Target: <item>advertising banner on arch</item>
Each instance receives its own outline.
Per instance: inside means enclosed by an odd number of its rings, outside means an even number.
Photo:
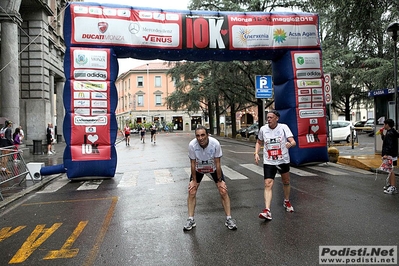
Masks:
[[[298,139],[298,146],[301,148],[322,147],[326,147],[327,143],[327,132],[326,115],[325,102],[324,81],[322,68],[321,55],[321,51],[301,52],[296,51],[291,53],[293,65],[294,78],[295,82],[294,83],[296,94],[297,117]]]
[[[67,46],[100,45],[104,46],[131,48],[182,49],[221,49],[229,51],[242,50],[277,49],[304,48],[321,48],[318,36],[318,18],[317,14],[301,13],[296,14],[284,13],[277,13],[251,12],[247,13],[233,12],[212,12],[190,11],[155,10],[125,6],[99,5],[95,7],[77,3],[72,3],[70,10],[70,24],[71,32],[66,32],[65,39]]]

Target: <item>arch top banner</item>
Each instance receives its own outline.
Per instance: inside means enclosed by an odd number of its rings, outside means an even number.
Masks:
[[[238,60],[264,59],[271,60],[290,50],[320,49],[319,28],[318,14],[300,12],[296,13],[276,12],[272,13],[258,12],[223,12],[155,9],[109,4],[85,3],[70,3],[65,13],[64,30],[65,41],[67,46],[113,48],[119,58],[124,58],[178,60],[183,59],[201,61],[213,59],[221,61]]]

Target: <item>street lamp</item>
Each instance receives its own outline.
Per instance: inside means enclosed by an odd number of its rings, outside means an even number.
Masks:
[[[147,114],[149,118],[150,110],[150,86],[149,82],[150,84],[149,79],[149,65],[147,62],[147,84],[148,100],[148,114]]]
[[[394,91],[395,111],[395,124],[397,130],[398,128],[398,99],[397,70],[397,41],[399,33],[399,23],[397,22],[392,22],[387,28],[387,32],[389,36],[393,38],[394,44]]]

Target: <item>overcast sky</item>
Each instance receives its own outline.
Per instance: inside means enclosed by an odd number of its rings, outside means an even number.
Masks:
[[[188,10],[187,5],[188,7],[189,0],[94,0],[92,1],[86,0],[83,2],[104,3],[126,5],[137,7],[143,7],[158,8],[165,9],[184,10]],[[154,61],[148,61],[126,58],[128,59],[119,59],[119,74],[123,73],[127,71],[132,68]]]

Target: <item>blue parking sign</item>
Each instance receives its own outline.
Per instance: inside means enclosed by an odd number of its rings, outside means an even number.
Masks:
[[[255,94],[256,98],[272,98],[272,76],[268,75],[257,75],[255,79]]]

